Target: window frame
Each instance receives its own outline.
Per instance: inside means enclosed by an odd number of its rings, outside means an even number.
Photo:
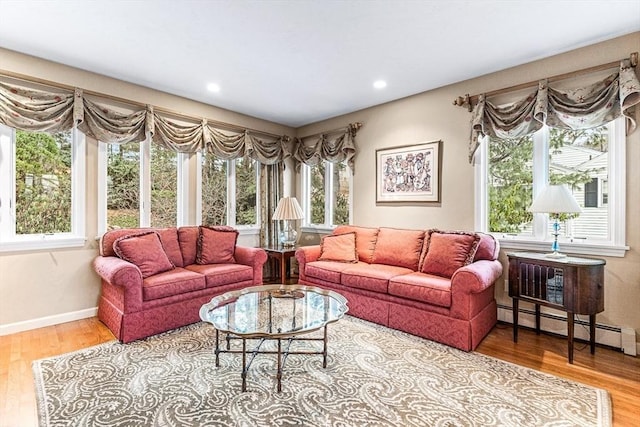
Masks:
[[[152,142],[148,136],[146,139],[140,142],[140,159],[139,184],[140,190],[139,227],[150,227],[151,219],[151,167],[150,163]],[[98,199],[97,203],[98,215],[98,236],[104,234],[107,230],[107,204],[108,190],[107,185],[108,147],[109,143],[98,140]],[[177,209],[177,226],[187,225],[189,214],[189,153],[177,152],[177,193],[176,197]]]
[[[609,165],[608,190],[609,240],[588,241],[580,239],[558,239],[563,252],[586,255],[601,256],[623,257],[629,248],[625,243],[626,227],[626,151],[625,119],[621,116],[608,124],[610,139],[608,150]],[[474,222],[476,230],[489,233],[488,220],[488,137],[482,139],[477,154],[474,175],[475,198]],[[534,213],[533,235],[509,235],[502,233],[490,233],[500,242],[502,249],[549,251],[553,238],[549,232],[549,220],[546,214]],[[549,130],[546,126],[533,135],[534,140],[533,159],[534,164],[533,175],[533,196],[535,197],[546,185],[549,166],[548,153]],[[599,191],[598,196],[600,204],[601,196]]]
[[[334,215],[334,185],[333,178],[335,164],[328,161],[324,161],[325,169],[324,183],[325,195],[325,216],[323,224],[313,224],[309,222],[311,215],[311,169],[312,167],[303,163],[301,166],[301,191],[302,207],[304,215],[302,222],[302,230],[312,232],[330,232],[339,225],[333,223]],[[351,224],[353,216],[353,175],[351,169],[347,166],[345,169],[348,175],[349,197],[349,219],[348,224]]]
[[[261,228],[261,206],[260,202],[261,174],[261,163],[253,159],[248,159],[254,162],[256,166],[255,175],[257,192],[256,193],[256,223],[249,225],[236,225],[236,159],[230,160],[225,160],[226,164],[227,182],[226,207],[227,225],[236,228],[240,235],[259,235]],[[196,156],[196,224],[202,224],[202,194],[203,190],[202,181],[202,159],[203,155],[201,151],[197,151]]]
[[[86,242],[86,217],[85,213],[86,179],[86,136],[76,128],[72,128],[71,161],[71,232],[49,234],[45,233],[22,235],[15,235],[15,196],[16,182],[15,178],[16,150],[16,130],[0,123],[0,252],[82,247]],[[3,222],[1,218],[13,218],[13,222]],[[7,159],[6,163],[3,159]]]

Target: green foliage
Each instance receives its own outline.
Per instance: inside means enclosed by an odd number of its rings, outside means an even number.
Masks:
[[[58,233],[71,231],[71,132],[52,134],[37,132],[16,131],[16,234]]]
[[[311,217],[310,222],[313,224],[325,224],[325,165],[323,161],[317,165],[311,168],[311,187],[310,191],[311,207]]]
[[[151,225],[154,227],[171,227],[176,225],[177,221],[177,156],[176,152],[163,148],[156,144],[151,144]]]
[[[227,194],[226,161],[220,160],[209,154],[203,155],[202,172],[202,223],[206,225],[219,225],[227,223],[226,219],[227,215],[226,206]]]
[[[247,158],[237,160],[235,169],[236,185],[236,225],[252,225],[257,223],[256,211],[257,201],[256,176],[256,162]]]

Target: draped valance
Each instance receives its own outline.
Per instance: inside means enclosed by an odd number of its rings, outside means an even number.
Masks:
[[[311,166],[314,166],[323,161],[334,163],[346,162],[353,173],[354,167],[356,150],[355,139],[357,132],[361,127],[362,123],[353,123],[341,129],[316,135],[305,137],[295,139],[295,147],[293,156],[298,162],[295,167],[299,170],[301,163]]]
[[[619,71],[595,83],[575,89],[565,90],[550,87],[546,79],[539,81],[537,90],[524,98],[507,105],[495,105],[486,99],[485,95],[479,95],[477,104],[472,111],[472,132],[469,150],[469,161],[472,162],[481,137],[487,136],[504,139],[521,137],[535,132],[545,125],[550,127],[576,130],[598,127],[624,115],[626,119],[627,134],[632,133],[637,127],[630,108],[640,103],[640,82],[629,60],[620,61]]]
[[[275,164],[292,155],[288,149],[289,136],[268,136],[246,129],[239,132],[224,132],[218,129],[206,119],[194,124],[179,122],[155,111],[153,106],[148,105],[144,108],[127,107],[125,112],[109,104],[85,96],[82,90],[77,88],[73,92],[56,89],[35,89],[0,81],[0,123],[17,129],[29,131],[57,132],[71,129],[74,125],[88,136],[107,143],[123,143],[144,141],[149,134],[152,141],[168,149],[181,152],[194,152],[202,150],[226,160],[247,156],[264,164]]]

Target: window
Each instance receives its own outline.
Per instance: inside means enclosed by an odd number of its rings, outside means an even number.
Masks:
[[[177,181],[178,177],[178,158],[176,152],[166,149],[157,144],[151,144],[150,149],[150,166],[149,170],[150,174],[150,225],[153,227],[173,227],[177,225],[178,191]]]
[[[258,190],[260,186],[259,176],[260,172],[259,163],[249,158],[241,158],[233,160],[222,160],[209,153],[198,153],[199,178],[198,183],[198,197],[199,205],[197,222],[207,225],[229,225],[241,229],[260,229]]]
[[[107,156],[107,225],[123,228],[134,228],[140,226],[140,142],[121,144],[106,144]]]
[[[598,206],[598,179],[593,177],[590,181],[584,184],[584,207],[589,207],[589,208]]]
[[[567,251],[576,253],[624,256],[625,174],[625,139],[623,119],[618,119],[606,125],[593,129],[576,131],[544,128],[533,135],[516,139],[483,141],[480,154],[480,164],[476,171],[477,206],[476,221],[478,229],[490,232],[500,238],[504,247],[515,247],[544,250],[549,249],[541,241],[550,241],[552,225],[546,214],[533,214],[528,211],[534,196],[548,183],[563,183],[570,187],[583,212],[574,217],[564,216],[561,226],[561,246]],[[531,246],[533,242],[540,242],[540,247]],[[522,246],[522,242],[529,242],[527,246]],[[607,248],[603,254],[601,248]]]
[[[338,163],[322,162],[315,166],[302,165],[302,177],[304,221],[305,226],[310,226],[318,228],[331,228],[337,225],[349,224],[351,215],[351,193],[352,181],[350,171],[345,163]]]
[[[188,154],[177,153],[145,140],[146,141],[120,144],[99,142],[98,201],[99,218],[98,232],[101,234],[109,228],[162,227],[170,227],[186,223],[188,204]]]
[[[83,246],[85,241],[84,209],[85,175],[85,139],[83,134],[76,130],[54,133],[19,131],[0,124],[0,249],[7,250],[40,249],[60,247]]]

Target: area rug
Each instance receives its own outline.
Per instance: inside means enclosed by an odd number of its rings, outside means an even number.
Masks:
[[[215,367],[213,326],[199,323],[129,344],[111,342],[76,352],[33,362],[40,426],[454,426],[610,426],[611,408],[607,392],[474,353],[467,353],[348,316],[329,326],[329,352],[327,368],[322,368],[322,356],[292,355],[286,360],[282,393],[276,392],[275,355],[258,355],[249,372],[246,392],[241,392],[241,355],[221,354],[219,369]],[[317,346],[316,343],[297,343],[298,347]]]

